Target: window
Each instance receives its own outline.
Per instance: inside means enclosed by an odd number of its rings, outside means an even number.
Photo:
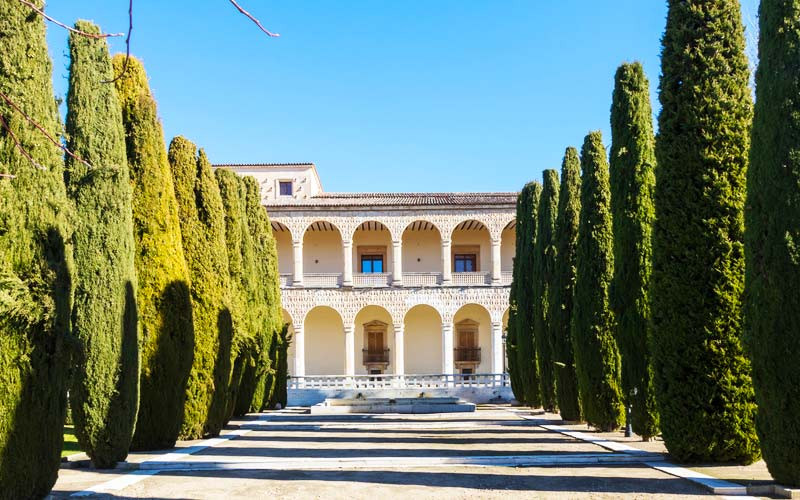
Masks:
[[[384,273],[383,259],[384,261],[383,255],[361,255],[361,273]]]
[[[454,254],[454,272],[477,272],[477,254]]]
[[[282,196],[293,196],[293,186],[291,181],[279,181],[279,194]]]

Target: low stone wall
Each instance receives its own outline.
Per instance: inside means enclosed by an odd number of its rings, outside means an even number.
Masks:
[[[288,406],[310,406],[320,403],[329,398],[356,398],[360,394],[366,398],[418,398],[422,392],[426,397],[456,397],[472,403],[479,404],[506,402],[514,402],[513,394],[510,387],[454,387],[450,388],[400,389],[385,388],[377,389],[288,389]]]

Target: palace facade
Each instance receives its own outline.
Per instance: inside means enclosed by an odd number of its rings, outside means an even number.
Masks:
[[[392,384],[420,381],[474,382],[490,374],[491,384],[506,385],[504,332],[508,317],[508,301],[515,244],[515,193],[324,193],[314,164],[255,164],[251,165],[216,165],[258,179],[277,243],[284,317],[293,335],[289,363],[293,387],[339,385],[345,380]]]

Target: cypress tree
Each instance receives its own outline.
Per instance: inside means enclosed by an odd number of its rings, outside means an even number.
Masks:
[[[670,453],[680,461],[733,461],[748,463],[758,459],[759,451],[754,425],[755,405],[750,365],[742,346],[742,295],[744,282],[743,215],[747,161],[752,110],[740,9],[738,0],[671,0],[663,40],[659,127],[656,149],[657,162],[655,196],[656,220],[653,229],[653,264],[651,293],[653,326],[652,351],[657,399],[664,441]]]
[[[655,145],[648,81],[639,62],[620,66],[616,72],[611,113],[612,140],[610,167],[611,197],[614,237],[614,275],[611,288],[610,298],[617,322],[616,336],[622,360],[622,387],[627,403],[632,405],[632,426],[635,433],[647,440],[658,434],[659,425],[648,342],[650,327],[649,283],[652,266],[652,226],[655,216],[653,201],[653,192],[655,184]]]
[[[566,150],[562,165],[560,192],[554,241],[556,257],[550,304],[550,325],[557,390],[556,394],[560,414],[564,420],[579,422],[582,418],[571,334],[571,322],[574,306],[573,296],[576,277],[576,256],[580,206],[580,160],[576,149],[571,147]]]
[[[126,72],[115,83],[121,106],[126,138],[126,152],[133,194],[133,219],[136,250],[135,263],[138,286],[136,297],[141,331],[141,362],[139,410],[131,450],[147,450],[169,448],[175,444],[180,429],[187,379],[193,356],[194,331],[189,290],[189,274],[184,257],[176,201],[155,101],[151,94],[143,65],[131,56]],[[126,56],[117,54],[112,60],[115,75],[121,75]]]
[[[273,235],[267,211],[261,204],[261,190],[256,180],[249,176],[243,178],[245,189],[245,199],[248,227],[253,239],[257,273],[258,292],[262,295],[257,300],[266,306],[256,318],[258,333],[254,355],[254,377],[247,380],[255,380],[255,386],[249,411],[257,412],[269,406],[271,395],[266,383],[269,371],[274,369],[270,357],[270,348],[283,327],[276,242]]]
[[[613,273],[612,225],[608,165],[600,131],[594,131],[586,137],[581,153],[581,208],[579,221],[576,264],[577,268],[572,325],[572,336],[581,403],[586,421],[602,431],[610,431],[620,427],[624,414],[620,384],[620,358],[614,335],[615,320],[609,305],[609,287]]]
[[[558,174],[555,170],[544,170],[543,175],[543,187],[538,210],[536,239],[534,247],[534,259],[533,277],[534,299],[533,306],[536,355],[539,365],[541,394],[543,407],[552,412],[557,407],[556,394],[556,383],[554,370],[553,343],[549,310],[555,269],[556,255],[554,243],[555,224],[558,210],[559,183]]]
[[[539,369],[535,348],[534,311],[535,295],[533,273],[534,263],[533,259],[537,225],[537,213],[543,188],[539,182],[532,182],[525,185],[518,198],[517,232],[522,234],[520,246],[517,246],[515,260],[519,260],[518,275],[514,277],[514,287],[517,291],[516,300],[516,355],[515,364],[520,373],[520,380],[525,404],[531,407],[541,407],[541,393],[539,377]]]
[[[183,245],[190,274],[190,285],[195,334],[194,359],[186,391],[186,398],[180,436],[185,439],[196,439],[210,435],[218,435],[226,422],[229,384],[231,372],[231,355],[233,328],[230,306],[230,279],[225,237],[224,211],[219,189],[206,156],[201,149],[198,156],[196,145],[179,135],[170,142],[168,157],[172,171]]]
[[[0,177],[0,499],[42,497],[50,490],[57,476],[63,439],[62,428],[65,416],[69,355],[66,347],[70,334],[71,290],[71,261],[69,209],[64,186],[62,153],[20,114],[0,98],[0,115],[14,135],[0,126],[0,173],[14,177]],[[61,129],[51,81],[51,63],[46,48],[44,19],[21,2],[0,2],[0,90],[53,137],[58,137]],[[44,2],[33,0],[40,9]]]
[[[780,483],[800,487],[800,371],[796,362],[800,356],[800,261],[797,251],[800,233],[800,85],[800,3],[796,0],[762,0],[760,7],[759,66],[756,75],[756,100],[747,184],[745,248],[746,264],[745,297],[745,332],[752,361],[755,392],[758,408],[756,427],[765,461],[772,476]]]
[[[276,339],[273,343],[274,348],[271,351],[270,358],[274,367],[272,377],[274,382],[271,386],[270,396],[268,408],[276,408],[279,403],[282,408],[286,408],[288,401],[288,350],[291,340],[291,336],[288,332],[288,324],[284,324]]]
[[[106,40],[92,38],[70,33],[70,72],[66,129],[69,149],[92,166],[67,156],[65,177],[69,195],[75,204],[76,214],[74,239],[75,285],[72,326],[77,342],[74,364],[76,369],[70,393],[70,406],[78,440],[97,468],[109,468],[126,458],[133,434],[139,399],[139,355],[132,208],[130,180],[125,153],[125,140],[120,103],[114,86],[102,82],[114,77]],[[100,33],[99,28],[88,21],[78,21],[75,29],[88,33]]]
[[[519,295],[521,286],[520,264],[522,260],[521,251],[524,245],[524,240],[526,233],[521,226],[527,204],[527,197],[530,192],[523,189],[517,197],[516,207],[515,254],[513,261],[512,280],[509,295],[509,317],[507,326],[506,347],[508,370],[512,391],[516,400],[521,404],[526,404],[525,395],[525,387],[523,379],[524,366],[518,365],[519,351],[519,319],[517,299]]]

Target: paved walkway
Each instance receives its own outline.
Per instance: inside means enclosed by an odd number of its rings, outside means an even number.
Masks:
[[[312,416],[293,409],[262,414],[233,422],[220,438],[180,443],[178,448],[161,453],[131,454],[128,469],[103,472],[86,469],[62,469],[53,493],[53,497],[88,496],[115,498],[147,497],[168,498],[371,498],[508,498],[511,492],[515,498],[616,498],[625,493],[632,498],[681,498],[708,494],[701,487],[647,466],[664,460],[661,454],[625,452],[586,442],[543,427],[541,421],[526,419],[503,407],[486,407],[472,414]]]

